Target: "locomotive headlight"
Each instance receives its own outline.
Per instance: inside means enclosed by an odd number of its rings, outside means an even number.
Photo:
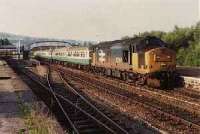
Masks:
[[[170,57],[172,56],[167,56],[168,59],[172,58]]]
[[[166,68],[168,66],[166,64],[162,63],[161,66],[161,68]]]
[[[157,59],[160,59],[160,56],[156,56]]]

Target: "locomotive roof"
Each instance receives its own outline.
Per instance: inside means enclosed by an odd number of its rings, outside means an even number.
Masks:
[[[148,41],[150,45],[154,43],[159,44],[161,46],[166,46],[166,43],[161,40],[161,39],[154,36],[146,36],[144,37],[137,37],[128,39],[118,40],[112,41],[102,42],[96,45],[92,46],[92,48],[100,47],[102,48],[111,47],[111,46],[120,44],[125,46],[128,45],[128,46],[130,45],[139,46],[143,44],[147,44],[147,43]]]

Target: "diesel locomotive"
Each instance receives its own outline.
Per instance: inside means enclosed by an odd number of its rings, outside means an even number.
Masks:
[[[49,50],[37,51],[33,52],[34,57],[38,57],[57,62],[61,63],[67,66],[83,69],[104,75],[114,77],[120,78],[120,79],[133,82],[133,83],[142,85],[146,84],[153,87],[168,88],[174,87],[176,82],[177,76],[175,72],[176,68],[176,53],[165,46],[168,45],[160,39],[156,37],[150,36],[144,37],[138,37],[130,39],[119,40],[100,43],[89,47],[75,46],[53,49],[55,50]]]

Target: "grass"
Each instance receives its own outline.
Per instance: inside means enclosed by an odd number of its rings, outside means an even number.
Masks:
[[[20,115],[24,120],[25,128],[27,129],[20,129],[18,133],[19,134],[52,134],[56,134],[59,132],[56,132],[56,121],[49,117],[48,113],[46,113],[46,114],[41,111],[41,105],[39,105],[39,103],[35,102],[37,103],[32,104],[25,102],[23,102],[19,93],[18,94],[18,104],[20,111]]]

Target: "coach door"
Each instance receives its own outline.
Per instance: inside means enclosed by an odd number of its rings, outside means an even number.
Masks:
[[[140,69],[144,69],[145,65],[145,53],[143,52],[139,53],[138,53],[139,67]]]

